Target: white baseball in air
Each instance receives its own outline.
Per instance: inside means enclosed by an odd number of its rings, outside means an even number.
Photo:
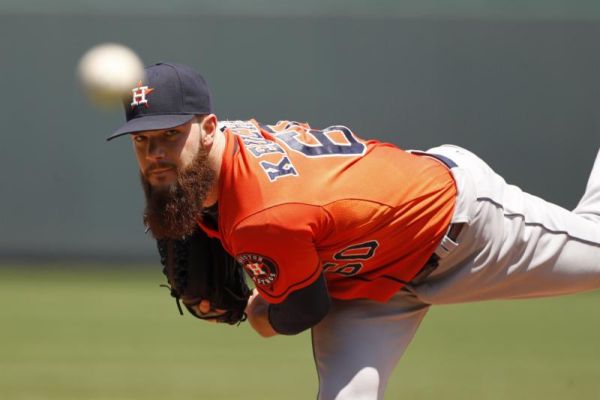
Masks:
[[[93,103],[102,106],[121,105],[122,100],[131,95],[131,91],[144,76],[144,67],[141,60],[134,51],[123,45],[115,43],[105,43],[96,46],[87,51],[80,59],[77,70],[78,80],[89,98]]]

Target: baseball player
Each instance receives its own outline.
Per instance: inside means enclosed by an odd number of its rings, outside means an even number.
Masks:
[[[250,324],[260,335],[295,334],[311,328],[319,382],[319,399],[382,399],[390,373],[402,356],[431,305],[483,300],[527,298],[580,292],[600,287],[600,162],[596,161],[583,197],[573,212],[563,209],[508,184],[477,156],[462,148],[446,144],[423,152],[409,152],[375,140],[364,140],[342,124],[319,130],[294,121],[281,121],[269,126],[255,121],[219,121],[212,112],[208,88],[202,76],[187,66],[163,63],[146,68],[146,80],[132,90],[132,100],[126,104],[126,123],[108,139],[128,134],[132,139],[146,196],[146,222],[155,237],[177,237],[191,233],[198,225],[210,236],[220,239],[225,249],[238,260],[257,287],[246,308]],[[206,300],[197,305],[200,313],[210,312],[210,304]]]

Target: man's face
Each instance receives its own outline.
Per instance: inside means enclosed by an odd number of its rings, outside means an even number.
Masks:
[[[190,165],[200,149],[200,124],[195,119],[183,125],[164,130],[138,132],[140,133],[131,134],[137,159],[142,177],[146,179],[151,186],[159,190],[163,189],[176,182],[178,172]]]
[[[202,146],[202,131],[200,122],[196,118],[191,122],[168,130],[148,131],[132,134],[132,138],[140,170],[141,181],[146,199],[144,221],[156,239],[170,238],[177,239],[190,234],[197,228],[197,220],[203,210],[203,204],[215,181],[216,174],[210,166],[208,160],[209,149]]]

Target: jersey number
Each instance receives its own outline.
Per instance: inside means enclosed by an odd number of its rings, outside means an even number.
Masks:
[[[350,129],[344,126],[333,126],[320,130],[311,129],[307,131],[319,144],[310,144],[302,142],[298,138],[300,132],[293,130],[287,130],[276,134],[276,137],[284,142],[290,149],[298,152],[307,157],[322,157],[337,156],[360,155],[364,154],[366,147],[363,143],[359,142]],[[344,136],[344,143],[338,143],[333,140],[331,135],[335,132]]]
[[[324,273],[333,273],[345,276],[352,276],[358,273],[362,269],[363,263],[359,260],[367,260],[374,256],[376,248],[380,245],[376,240],[349,246],[334,254],[333,258],[336,262],[328,262],[323,265]]]

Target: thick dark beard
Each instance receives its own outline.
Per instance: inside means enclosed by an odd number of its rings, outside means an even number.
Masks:
[[[194,159],[189,167],[182,171],[178,171],[176,182],[164,188],[159,189],[152,187],[148,180],[140,173],[141,180],[145,195],[146,201],[144,216],[144,222],[156,239],[179,239],[184,236],[192,234],[198,225],[197,220],[203,210],[203,204],[215,180],[216,173],[207,165],[207,153],[202,148]]]

